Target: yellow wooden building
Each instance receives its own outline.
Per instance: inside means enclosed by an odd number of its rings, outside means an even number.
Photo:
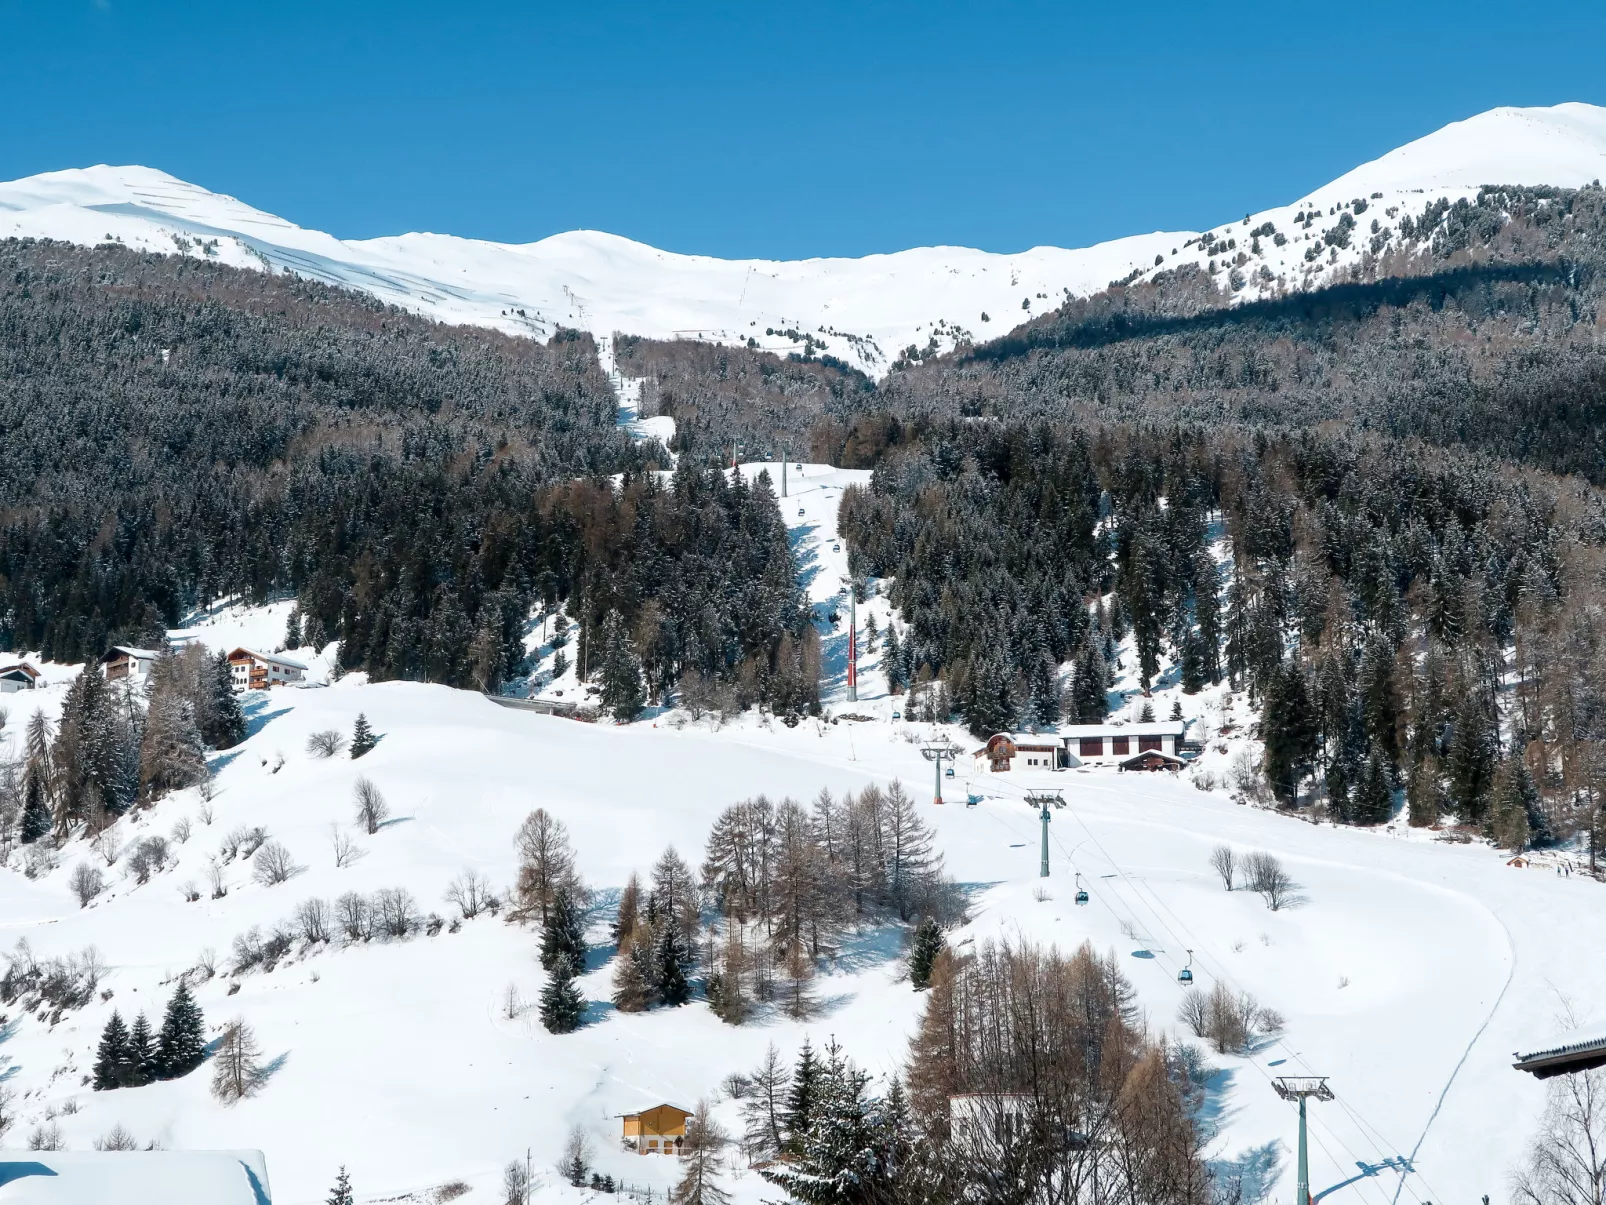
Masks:
[[[692,1116],[691,1112],[669,1104],[662,1104],[638,1113],[622,1115],[622,1136],[626,1145],[641,1154],[679,1154],[685,1139],[687,1121]]]

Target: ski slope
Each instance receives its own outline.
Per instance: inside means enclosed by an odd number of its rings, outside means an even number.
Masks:
[[[782,353],[804,350],[803,334],[821,350],[880,378],[907,347],[944,352],[963,342],[989,340],[1073,297],[1091,294],[1128,275],[1196,264],[1211,268],[1225,291],[1237,252],[1249,250],[1249,232],[1270,221],[1288,240],[1280,247],[1268,236],[1239,273],[1244,282],[1233,295],[1244,300],[1322,284],[1360,262],[1373,220],[1392,228],[1400,215],[1417,215],[1432,199],[1470,195],[1485,183],[1577,187],[1606,176],[1606,109],[1571,102],[1550,108],[1500,108],[1451,124],[1284,204],[1248,216],[1214,215],[1222,223],[1207,230],[1145,233],[1081,249],[1042,247],[1004,255],[957,247],[926,247],[854,259],[826,258],[786,262],[674,254],[598,231],[572,231],[516,246],[421,232],[367,240],[338,240],[150,168],[100,166],[48,173],[0,185],[0,236],[51,238],[87,245],[111,240],[150,251],[212,257],[239,266],[295,273],[361,290],[435,319],[546,339],[558,324],[590,331],[747,344]],[[1305,259],[1337,208],[1358,199],[1368,202],[1349,247]],[[1292,218],[1313,209],[1320,214],[1308,229],[1295,229]],[[1239,244],[1224,254],[1205,235]]]
[[[898,1067],[921,1004],[902,977],[901,931],[879,927],[852,936],[815,983],[822,1012],[805,1023],[765,1010],[739,1029],[722,1025],[702,1003],[630,1016],[612,1010],[605,919],[618,888],[671,843],[696,865],[711,822],[726,804],[758,793],[802,799],[900,780],[927,802],[934,777],[918,746],[938,732],[900,719],[868,652],[857,704],[842,699],[846,617],[827,637],[827,715],[870,717],[785,727],[750,715],[725,728],[666,712],[628,727],[585,724],[498,707],[474,693],[362,677],[249,696],[250,738],[216,758],[212,822],[192,789],[117,824],[122,843],[190,821],[176,864],[141,887],[113,867],[108,892],[80,910],[67,877],[92,851],[75,841],[37,878],[0,870],[0,951],[24,937],[41,959],[97,945],[108,963],[107,998],[58,1021],[22,1014],[0,1025],[0,1074],[20,1097],[10,1148],[52,1120],[75,1150],[117,1125],[173,1150],[262,1149],[277,1205],[314,1205],[346,1164],[361,1200],[431,1200],[430,1191],[461,1180],[468,1202],[499,1202],[501,1166],[530,1150],[541,1202],[579,1201],[553,1169],[571,1124],[593,1135],[597,1169],[660,1196],[677,1175],[673,1163],[620,1150],[618,1113],[710,1097],[729,1128],[738,1128],[737,1105],[719,1096],[725,1075],[754,1067],[771,1041],[785,1054],[832,1036],[876,1074]],[[950,942],[1004,938],[1115,951],[1152,1026],[1179,1036],[1177,971],[1191,950],[1199,991],[1220,979],[1284,1013],[1286,1031],[1245,1057],[1217,1056],[1205,1116],[1220,1129],[1208,1152],[1222,1166],[1269,1167],[1261,1191],[1291,1193],[1294,1112],[1269,1086],[1275,1074],[1328,1074],[1339,1100],[1312,1106],[1312,1189],[1336,1204],[1498,1199],[1542,1108],[1543,1086],[1511,1070],[1509,1054],[1552,1028],[1563,998],[1585,1006],[1606,989],[1606,968],[1577,954],[1578,937],[1606,926],[1606,890],[1584,878],[1510,867],[1491,849],[1433,843],[1418,832],[1326,829],[1251,808],[1170,777],[1100,771],[974,775],[963,757],[941,807],[923,806],[951,872],[969,891],[973,918]],[[226,973],[231,940],[254,924],[268,930],[305,898],[404,886],[424,913],[453,914],[441,895],[463,868],[476,868],[504,891],[514,878],[513,830],[538,805],[565,821],[598,901],[583,992],[592,1003],[581,1031],[557,1037],[542,1030],[531,1006],[508,1016],[508,992],[533,1005],[543,985],[534,932],[485,914],[441,933],[293,955],[271,972]],[[196,989],[210,1025],[241,1015],[255,1028],[272,1069],[262,1093],[227,1109],[207,1095],[205,1069],[179,1081],[95,1094],[81,1083],[110,1010],[159,1012],[176,977],[212,949],[220,973]],[[793,463],[784,507],[818,624],[828,628],[846,552],[833,550],[839,493],[864,475]],[[226,896],[186,903],[179,886],[206,883],[207,862],[228,830],[263,824],[304,869],[285,885],[261,886],[239,861],[225,867]],[[1301,885],[1301,906],[1271,914],[1254,894],[1223,891],[1206,860],[1218,842],[1277,853]],[[1202,768],[1219,772],[1241,745],[1247,704],[1220,689],[1182,700],[1210,742]],[[184,632],[221,647],[283,628],[283,603],[269,610],[225,609]],[[361,710],[382,738],[361,763],[306,753],[310,732],[350,728]],[[72,671],[51,666],[45,690],[11,697],[4,741],[17,742],[33,706],[55,714]],[[1022,800],[1031,787],[1064,793],[1050,828],[1052,874],[1039,900],[1037,816]],[[372,837],[353,826],[351,787],[360,772],[385,792],[392,818]],[[775,1196],[739,1164],[726,1177],[742,1205]],[[331,825],[356,838],[365,856],[344,870],[333,865]],[[1180,696],[1167,673],[1152,700],[1160,715]],[[1134,718],[1140,702],[1125,679],[1117,717]],[[859,610],[886,623],[879,589]],[[1074,906],[1074,873],[1091,889],[1090,905]]]

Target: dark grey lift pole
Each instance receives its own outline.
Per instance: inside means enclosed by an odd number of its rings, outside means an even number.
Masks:
[[[1050,804],[1063,808],[1065,804],[1062,794],[1058,792],[1045,792],[1029,791],[1026,796],[1026,803],[1040,807],[1041,831],[1041,848],[1040,877],[1050,877],[1048,826],[1051,820]]]

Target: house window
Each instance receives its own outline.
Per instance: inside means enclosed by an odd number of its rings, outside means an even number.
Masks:
[[[1126,736],[1118,736],[1112,738],[1112,752],[1116,755],[1125,755],[1129,753],[1129,748],[1130,738]]]
[[[1157,736],[1140,736],[1139,741],[1139,752],[1160,751],[1162,746],[1161,737]]]
[[[1079,740],[1079,752],[1081,757],[1097,757],[1103,755],[1104,738],[1098,737],[1089,738],[1085,737]]]

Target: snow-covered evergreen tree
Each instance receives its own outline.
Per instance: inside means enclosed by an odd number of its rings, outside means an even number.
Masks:
[[[103,1031],[98,1046],[92,1073],[92,1083],[95,1090],[111,1090],[125,1085],[130,1058],[129,1032],[118,1011],[114,1010]]]
[[[140,1086],[154,1081],[158,1076],[158,1052],[148,1019],[144,1013],[140,1011],[129,1031],[128,1042],[128,1082],[130,1086]]]
[[[932,967],[944,944],[941,929],[932,918],[926,917],[917,928],[909,958],[910,983],[918,990],[929,986]]]
[[[355,1205],[355,1199],[346,1168],[342,1165],[338,1172],[335,1184],[330,1195],[326,1200],[326,1205]]]
[[[161,1078],[176,1078],[189,1073],[204,1060],[206,1051],[205,1029],[203,1015],[187,984],[180,982],[167,1004],[157,1043],[156,1064]]]
[[[579,1027],[584,1011],[584,1001],[574,983],[576,967],[566,955],[561,957],[551,970],[540,1000],[540,1016],[543,1026],[550,1032],[560,1034],[572,1032]]]
[[[359,712],[354,723],[353,733],[350,745],[350,756],[353,760],[360,758],[375,747],[377,741],[364,713]]]
[[[610,610],[604,622],[601,634],[601,704],[619,720],[627,723],[640,714],[644,704],[641,664],[622,617],[617,610]]]
[[[553,971],[560,960],[566,960],[579,969],[584,967],[586,953],[583,918],[572,891],[565,889],[558,892],[543,924],[540,943],[540,962],[547,971]]]

